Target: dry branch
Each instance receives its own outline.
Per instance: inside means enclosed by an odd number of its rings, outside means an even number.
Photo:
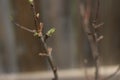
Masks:
[[[29,0],[31,1],[30,4],[32,9],[34,21],[35,27],[39,37],[40,37],[41,40],[43,44],[43,46],[45,49],[46,55],[48,56],[46,56],[49,63],[54,74],[54,76],[53,80],[58,80],[57,69],[54,64],[51,54],[51,52],[49,52],[48,47],[45,41],[46,41],[46,40],[43,35],[42,32],[43,27],[43,23],[40,22],[40,26],[39,23],[39,13],[36,12],[35,7],[34,1]]]
[[[99,0],[97,0],[96,4],[98,5],[94,6],[95,8],[96,6],[95,15],[94,13],[95,17],[93,19],[92,21],[91,19],[92,23],[90,23],[91,15],[92,12],[91,9],[92,11],[91,7],[91,3],[92,1],[91,0],[87,0],[87,5],[85,13],[84,12],[85,16],[83,17],[84,21],[83,19],[84,25],[83,23],[84,28],[83,26],[84,30],[85,33],[86,31],[86,35],[87,35],[90,46],[92,53],[92,55],[94,59],[95,73],[95,80],[99,80],[99,54],[100,54],[98,50],[98,41],[102,39],[103,37],[102,35],[102,37],[98,35],[98,32],[96,32],[96,28],[101,27],[99,26],[104,25],[102,24],[96,25],[96,21],[98,17],[99,9]]]
[[[43,23],[41,22],[39,22],[40,16],[39,18],[39,13],[37,13],[35,9],[35,5],[33,0],[29,0],[29,1],[33,15],[34,22],[35,26],[35,30],[32,30],[19,24],[12,20],[14,24],[20,28],[32,33],[34,33],[34,36],[40,37],[39,38],[41,41],[43,45],[42,47],[43,47],[45,51],[44,52],[46,53],[40,53],[37,55],[47,57],[47,59],[53,72],[54,76],[55,77],[51,80],[58,80],[58,78],[57,69],[53,61],[53,59],[51,55],[52,49],[53,48],[48,48],[47,43],[46,45],[46,40],[54,33],[55,29],[53,28],[48,31],[44,36],[42,30],[43,32]]]

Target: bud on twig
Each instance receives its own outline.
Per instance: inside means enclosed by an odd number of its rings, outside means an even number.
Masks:
[[[52,34],[57,30],[55,28],[51,28],[46,34],[46,35],[50,36],[54,35]]]
[[[45,42],[49,37],[51,37],[55,31],[55,28],[51,28],[46,34],[44,37]]]
[[[41,31],[43,28],[43,24],[44,23],[40,22]]]

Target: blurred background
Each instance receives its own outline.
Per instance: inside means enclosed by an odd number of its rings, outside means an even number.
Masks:
[[[57,66],[59,70],[66,70],[81,69],[85,67],[85,66],[89,67],[93,67],[93,59],[89,44],[86,36],[83,29],[83,21],[82,14],[79,13],[84,13],[87,3],[88,0],[35,0],[36,10],[36,11],[40,13],[40,21],[44,23],[44,33],[54,26],[56,30],[55,34],[50,38],[49,38],[47,42],[48,46],[52,47],[53,48],[53,52],[52,54],[54,61]],[[12,16],[16,22],[26,27],[31,29],[35,29],[34,24],[33,17],[30,5],[28,1],[29,0],[0,0],[0,54],[0,74],[21,73],[27,73],[38,72],[49,71],[50,69],[48,62],[47,63],[46,58],[38,56],[38,54],[41,50],[40,42],[38,38],[34,37],[33,34],[21,29],[12,23],[9,17]],[[119,59],[120,53],[120,24],[119,20],[120,20],[119,0],[100,0],[100,6],[99,10],[98,23],[99,23],[103,22],[104,24],[102,28],[100,33],[104,35],[104,39],[99,43],[100,59],[100,66],[109,66],[118,65],[120,62],[119,63],[120,57]],[[90,0],[90,3],[93,4],[95,3],[95,0]],[[87,64],[84,63],[85,60],[87,60]]]

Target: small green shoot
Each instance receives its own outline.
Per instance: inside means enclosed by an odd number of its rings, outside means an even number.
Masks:
[[[52,36],[56,30],[54,27],[50,29],[46,34],[48,36]]]

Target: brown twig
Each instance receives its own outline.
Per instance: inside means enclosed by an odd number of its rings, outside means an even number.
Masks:
[[[101,1],[97,0],[95,5],[94,8],[95,6],[95,11],[92,11],[95,13],[91,15],[95,16],[91,18],[93,19],[91,20],[92,24],[91,22],[92,25],[89,27],[88,23],[89,25],[89,21],[91,17],[90,18],[90,13],[92,13],[91,9],[90,5],[91,7],[90,2],[90,0],[88,0],[87,3],[87,8],[85,13],[85,17],[83,18],[84,20],[84,30],[87,34],[91,49],[94,60],[95,70],[95,80],[99,80],[99,56],[100,58],[99,54],[100,54],[98,50],[98,43],[102,38],[103,40],[103,36],[98,34],[100,33],[96,30],[104,24],[105,23],[101,23],[97,25],[96,24],[98,18],[99,10],[100,2]],[[119,66],[115,72],[109,76],[103,79],[104,80],[108,80],[116,75],[120,70],[120,64]]]
[[[36,13],[34,1],[33,0],[29,0],[32,10],[33,14],[35,27],[37,29],[33,30],[32,30],[19,24],[12,20],[14,24],[20,28],[29,32],[34,33],[34,35],[37,35],[41,40],[43,44],[44,50],[45,48],[45,53],[39,53],[40,56],[44,56],[48,58],[47,59],[53,72],[54,76],[55,77],[51,80],[58,80],[57,68],[56,67],[54,63],[52,58],[51,53],[52,50],[49,50],[48,45],[47,47],[46,40],[49,39],[47,38],[51,36],[47,35],[44,36],[42,32],[43,28],[43,24],[41,21],[39,25],[39,13]]]
[[[46,55],[44,56],[46,56],[49,63],[54,74],[54,76],[53,80],[58,80],[57,68],[56,68],[52,58],[51,53],[49,53],[47,45],[45,41],[44,42],[44,37],[43,36],[39,37],[41,38],[43,45],[46,51]]]
[[[95,39],[94,43],[94,47],[97,47],[93,50],[97,51],[95,52],[96,54],[95,56],[94,54],[94,58],[95,70],[95,80],[99,80],[99,59],[100,55],[99,57],[100,53],[98,50],[98,43],[102,38],[103,40],[103,36],[100,36],[98,31],[96,29],[102,26],[104,23],[96,25],[99,14],[100,1],[98,0],[96,0],[95,7],[94,5],[95,10],[94,8],[95,12],[93,10],[94,13],[93,14],[94,16],[92,21],[91,30],[92,30],[94,35],[93,34],[94,41]],[[95,50],[95,49],[96,49],[97,50]]]
[[[93,17],[91,28],[92,26],[92,30],[94,35],[93,34],[94,41],[95,39],[94,46],[96,47],[95,50],[96,48],[95,52],[96,50],[96,55],[94,57],[95,71],[95,80],[99,80],[99,56],[100,54],[98,50],[98,41],[102,39],[101,35],[100,38],[97,31],[96,32],[96,27],[97,29],[100,25],[101,27],[101,24],[97,25],[96,24],[98,18],[99,10],[99,0],[97,0],[95,5],[94,8],[96,8],[95,11],[96,12],[92,14],[96,16]]]
[[[37,31],[35,30],[33,30],[23,26],[15,22],[13,22],[14,24],[20,28],[29,32],[34,33]]]
[[[48,50],[48,48],[45,40],[47,39],[43,37],[45,36],[41,36],[40,38],[43,44],[44,49],[45,47],[45,52],[47,53],[39,53],[40,56],[44,56],[48,58],[47,59],[50,65],[54,75],[54,78],[51,80],[58,80],[57,68],[56,68],[52,58],[51,54]],[[15,22],[13,23],[20,28],[32,33],[36,33],[36,30],[32,30],[21,25]]]
[[[37,30],[38,24],[38,19],[36,17],[37,13],[36,13],[34,1],[33,1],[30,3],[33,15],[34,22],[35,26],[36,31]]]
[[[53,80],[58,80],[57,69],[54,64],[51,54],[48,49],[46,42],[46,40],[42,34],[43,25],[40,24],[40,26],[38,23],[39,21],[39,15],[36,13],[34,1],[32,3],[31,1],[31,6],[33,14],[35,26],[36,27],[36,31],[37,31],[39,36],[43,44],[43,46],[45,49],[46,55],[48,56],[46,56],[49,63],[53,72],[54,76]],[[40,28],[38,31],[38,25],[39,25],[39,29]],[[39,34],[40,34],[41,35],[39,35]]]
[[[102,37],[99,37],[98,32],[96,32],[96,26],[99,27],[97,26],[102,26],[100,25],[96,25],[97,18],[98,18],[98,15],[99,11],[98,13],[99,9],[99,1],[97,1],[96,6],[93,7],[97,7],[96,8],[95,12],[94,17],[91,24],[93,25],[89,25],[91,17],[92,13],[91,15],[92,12],[91,9],[92,11],[91,7],[92,9],[91,5],[92,7],[91,3],[92,1],[91,0],[87,0],[87,8],[86,6],[85,16],[83,17],[84,21],[84,28],[83,26],[85,33],[86,31],[88,39],[91,49],[93,58],[94,58],[95,73],[95,78],[93,79],[98,80],[99,80],[99,55],[98,46],[98,42],[101,38],[102,40]],[[89,32],[90,35],[88,35]]]

